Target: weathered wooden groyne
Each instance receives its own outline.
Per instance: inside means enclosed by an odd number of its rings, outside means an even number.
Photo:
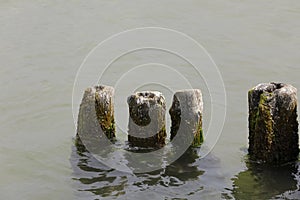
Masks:
[[[273,83],[261,83],[248,91],[249,115],[248,121],[249,125],[249,156],[252,161],[274,165],[278,165],[298,160],[299,150],[299,144],[297,113],[297,89],[291,85],[271,82]],[[130,146],[155,149],[163,147],[166,143],[166,105],[164,96],[159,91],[145,91],[132,94],[127,99],[129,109],[128,140]],[[109,86],[95,86],[86,89],[83,96],[79,111],[76,144],[79,146],[89,146],[101,148],[102,141],[112,141],[116,140],[114,113],[114,89]],[[201,90],[197,89],[176,91],[169,112],[171,119],[171,126],[170,137],[171,141],[186,147],[199,147],[204,141],[202,125],[203,103]]]

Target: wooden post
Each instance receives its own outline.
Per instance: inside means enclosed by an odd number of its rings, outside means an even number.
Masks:
[[[77,132],[76,143],[79,146],[86,145],[97,148],[100,146],[101,142],[104,142],[103,137],[107,137],[110,141],[115,139],[115,133],[114,110],[113,99],[114,93],[114,89],[109,86],[95,86],[86,89],[84,93],[82,101],[80,107],[78,118]]]
[[[297,109],[297,90],[293,86],[281,83],[261,83],[248,92],[249,110],[249,154],[251,159],[260,162],[272,164],[281,164],[293,161],[298,160],[299,149],[298,144],[298,132]]]
[[[128,97],[127,101],[129,108],[129,113],[130,115],[128,129],[128,140],[131,146],[143,147],[148,148],[157,148],[162,147],[165,143],[166,134],[165,123],[165,114],[166,110],[165,99],[161,93],[156,91],[147,91],[143,92],[138,92]]]
[[[171,118],[172,122],[171,131],[171,139],[172,141],[175,137],[184,144],[191,146],[196,147],[202,144],[204,140],[203,136],[202,125],[202,120],[203,106],[202,95],[201,90],[197,89],[192,89],[188,90],[184,90],[178,91],[174,94],[173,98],[173,102],[171,107],[169,111]]]

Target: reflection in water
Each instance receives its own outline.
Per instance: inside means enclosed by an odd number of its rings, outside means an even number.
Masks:
[[[143,178],[143,182],[141,182],[137,184],[142,185],[146,184],[151,186],[158,185],[165,186],[163,187],[178,186],[183,185],[187,181],[197,180],[199,176],[201,176],[204,172],[198,169],[198,167],[194,164],[199,157],[198,154],[197,149],[194,149],[190,148],[178,159],[170,165],[163,169],[154,171],[146,174],[137,174],[137,177]]]
[[[123,194],[124,187],[127,181],[125,176],[120,176],[115,174],[113,170],[107,167],[98,161],[89,153],[85,151],[86,152],[77,151],[79,150],[75,146],[72,150],[71,161],[73,169],[73,179],[78,181],[81,183],[78,189],[79,193],[81,191],[91,192],[96,195],[101,195],[102,197],[111,196],[117,196]]]
[[[171,177],[175,177],[180,181],[184,182],[185,181],[198,179],[197,178],[204,173],[203,171],[199,171],[198,167],[195,165],[194,164],[195,162],[199,157],[197,153],[197,149],[190,148],[178,159],[175,162],[170,165],[166,167],[165,174]]]
[[[164,196],[166,192],[184,185],[189,181],[196,181],[205,171],[200,170],[195,163],[199,158],[197,149],[189,149],[176,161],[163,169],[158,170],[148,173],[143,173],[137,174],[122,172],[112,169],[102,164],[89,153],[80,151],[75,147],[72,148],[71,162],[73,169],[73,178],[75,181],[75,187],[77,188],[76,197],[84,199],[90,197],[97,199],[97,198],[101,199],[104,197],[115,198],[120,197],[120,199],[130,196],[130,193],[134,193],[137,191],[145,192],[146,191],[154,191],[158,194],[154,199]],[[180,194],[179,196],[174,193],[174,196],[184,199],[187,194]],[[196,190],[201,190],[201,186],[197,186]],[[194,188],[189,188],[190,192]],[[164,198],[168,199],[167,194]],[[124,158],[127,159],[125,153]]]
[[[238,174],[236,178],[233,179],[234,184],[234,188],[232,192],[233,196],[237,199],[273,199],[271,198],[280,199],[300,199],[300,176],[299,172],[300,168],[300,162],[297,163],[293,163],[283,166],[276,166],[278,167],[271,166],[265,166],[254,163],[247,163],[248,169]]]
[[[300,195],[300,162],[278,167],[263,166],[253,163],[247,163],[248,169],[240,173],[233,180],[233,190],[228,194],[225,189],[222,197],[214,193],[214,187],[219,191],[223,189],[226,182],[222,182],[224,176],[220,172],[220,163],[211,157],[199,158],[199,153],[198,149],[188,149],[180,158],[170,165],[162,169],[147,173],[141,173],[137,174],[122,172],[112,169],[104,165],[97,160],[89,152],[80,151],[75,147],[72,148],[71,162],[73,169],[73,173],[74,185],[76,189],[76,195],[78,199],[146,199],[174,199],[199,199],[199,196],[207,196],[207,199],[291,199],[299,199]],[[129,154],[124,153],[122,162],[129,164],[131,163]],[[211,187],[211,192],[206,193]]]

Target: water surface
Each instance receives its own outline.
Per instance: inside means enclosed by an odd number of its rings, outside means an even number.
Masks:
[[[251,1],[224,0],[210,1],[165,1],[161,2],[139,1],[42,1],[28,1],[14,0],[0,2],[0,87],[1,91],[0,102],[0,131],[1,135],[0,146],[0,189],[1,199],[185,199],[297,199],[300,195],[299,189],[300,185],[299,164],[293,164],[277,168],[266,168],[248,163],[246,159],[247,139],[247,90],[261,82],[280,81],[292,84],[299,89],[300,37],[300,2],[296,0],[280,1],[281,0]],[[113,34],[129,29],[145,26],[156,26],[174,29],[186,33],[204,46],[211,55],[218,66],[223,77],[227,94],[227,114],[226,121],[222,134],[212,152],[203,159],[195,150],[189,151],[175,163],[161,170],[144,174],[128,174],[110,169],[100,164],[87,153],[78,153],[71,140],[76,132],[72,114],[72,89],[76,73],[85,56],[100,42]],[[142,55],[138,52],[115,64],[117,67],[108,74],[107,82],[115,78],[116,73],[122,70],[120,66],[137,62],[140,55],[157,58],[157,52],[149,51]],[[197,84],[198,78],[193,72],[191,67],[183,63],[177,63],[185,72],[185,76]],[[204,98],[208,97],[207,88],[203,85]],[[128,94],[120,92],[120,98],[126,99]],[[170,101],[170,93],[166,90],[166,95]],[[122,109],[127,110],[125,100]]]

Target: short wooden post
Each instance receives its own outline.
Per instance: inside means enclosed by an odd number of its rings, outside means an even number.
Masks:
[[[114,89],[109,86],[95,86],[86,89],[84,93],[82,101],[80,107],[78,118],[77,131],[76,144],[81,145],[87,145],[95,147],[96,149],[98,144],[100,146],[101,141],[103,141],[103,137],[107,137],[110,141],[115,139],[115,133],[114,110],[113,99],[114,93]]]
[[[128,97],[127,101],[129,108],[129,115],[130,113],[128,128],[128,140],[131,146],[150,148],[157,148],[162,147],[165,143],[166,134],[165,123],[165,114],[166,110],[165,99],[161,93],[156,91],[146,91],[144,92],[138,92]]]
[[[182,144],[190,146],[196,147],[202,144],[204,140],[202,128],[202,123],[203,103],[201,90],[197,89],[190,89],[188,90],[184,90],[178,91],[174,94],[173,98],[173,102],[169,112],[172,121],[171,132],[171,140],[178,137]]]
[[[281,83],[261,83],[248,92],[249,110],[249,154],[251,159],[260,162],[272,164],[281,164],[297,160],[299,152],[298,139],[297,103],[297,89],[290,85]]]

